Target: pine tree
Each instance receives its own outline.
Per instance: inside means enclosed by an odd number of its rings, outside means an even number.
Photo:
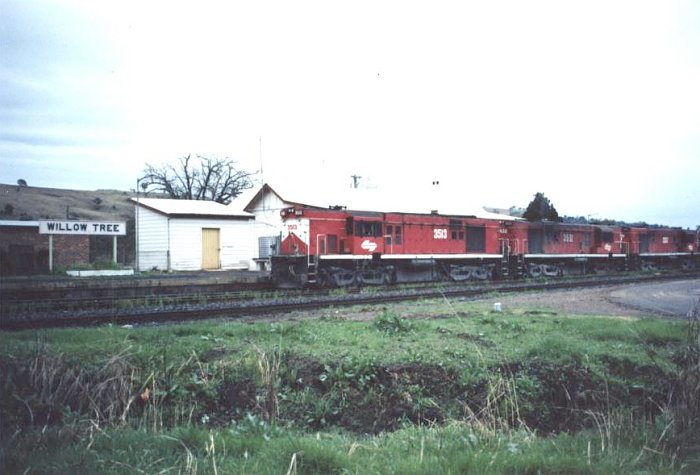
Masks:
[[[557,211],[548,198],[542,192],[537,192],[534,196],[533,200],[530,202],[523,216],[527,221],[538,221],[545,220],[557,222],[561,220]]]

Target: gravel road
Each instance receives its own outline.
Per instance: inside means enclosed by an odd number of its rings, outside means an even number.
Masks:
[[[543,292],[507,295],[498,298],[504,307],[530,307],[555,311],[560,313],[623,316],[657,316],[677,318],[685,317],[692,305],[700,299],[700,279],[691,279],[656,283],[628,284],[619,286],[565,290],[554,290]]]

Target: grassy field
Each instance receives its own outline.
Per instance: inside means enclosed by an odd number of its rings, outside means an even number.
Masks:
[[[298,473],[698,473],[700,469],[699,431],[700,349],[698,330],[693,322],[566,315],[528,309],[510,309],[497,313],[485,304],[439,301],[426,301],[380,308],[324,310],[312,316],[271,323],[212,322],[145,328],[112,327],[0,333],[1,420],[0,473]]]

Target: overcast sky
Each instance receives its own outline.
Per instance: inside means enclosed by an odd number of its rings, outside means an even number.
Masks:
[[[700,225],[700,1],[442,1],[194,2],[0,0],[0,183],[14,183],[21,178],[35,186],[87,189],[131,189],[146,165],[173,162],[185,154],[230,157],[250,172],[263,166],[264,180],[285,189],[320,186],[330,190],[351,186],[351,175],[361,176],[360,184],[384,192],[428,200],[437,195],[462,200],[466,206],[526,206],[536,192],[544,192],[561,214],[644,221],[689,227]]]

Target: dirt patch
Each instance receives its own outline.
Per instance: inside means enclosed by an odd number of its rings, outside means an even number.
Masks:
[[[483,337],[482,335],[474,334],[466,332],[458,333],[457,332],[456,336],[467,341],[486,347],[496,347],[495,343],[488,339]]]
[[[614,298],[612,294],[625,286],[617,286],[604,288],[560,289],[526,293],[516,293],[497,296],[489,296],[482,299],[469,299],[475,302],[487,302],[491,304],[500,301],[503,310],[519,309],[530,315],[587,315],[614,316],[622,318],[629,318],[649,316],[649,313],[623,304]],[[328,310],[328,313],[317,316],[323,319],[333,319],[357,321],[373,321],[377,316],[389,311],[385,306],[368,306],[358,309]],[[307,313],[293,313],[271,315],[267,316],[243,317],[241,321],[259,322],[292,321],[311,318]],[[451,318],[457,316],[466,318],[474,315],[470,313],[461,311],[456,313],[435,314],[431,313],[411,313],[411,319],[432,319]]]
[[[547,311],[561,314],[619,316],[635,317],[649,315],[641,311],[627,307],[616,302],[610,297],[615,288],[585,288],[581,289],[540,291],[535,293],[524,293],[499,296],[498,300],[504,310],[515,308],[529,308],[533,311]],[[494,300],[493,296],[488,300]]]
[[[697,279],[662,281],[568,290],[551,290],[522,294],[503,295],[498,298],[504,308],[528,308],[557,312],[563,314],[613,316],[628,318],[652,316],[670,318],[682,318],[686,317],[693,302],[700,298],[700,286]],[[492,297],[490,301],[495,302]]]
[[[468,420],[492,426],[518,427],[523,424],[540,433],[554,433],[592,427],[595,423],[595,414],[605,414],[615,407],[624,406],[637,413],[652,417],[659,409],[672,384],[667,376],[646,366],[639,366],[630,361],[609,361],[609,375],[599,375],[579,363],[561,364],[540,361],[514,362],[489,368],[486,378],[468,383],[461,380],[456,370],[433,364],[418,364],[382,365],[349,361],[327,363],[290,353],[283,357],[277,386],[278,422],[315,430],[338,426],[355,433],[372,434],[396,430],[404,424],[429,425],[441,424],[448,420]],[[237,381],[228,381],[220,387],[218,405],[211,418],[224,425],[252,413],[264,418],[269,416],[264,410],[269,391],[248,379]]]
[[[217,393],[217,397],[214,403],[205,408],[203,414],[200,415],[206,414],[209,419],[211,425],[224,427],[229,425],[232,420],[239,420],[248,414],[258,413],[263,411],[258,402],[258,388],[254,382],[249,378],[238,380],[228,380],[223,382],[218,389]]]

